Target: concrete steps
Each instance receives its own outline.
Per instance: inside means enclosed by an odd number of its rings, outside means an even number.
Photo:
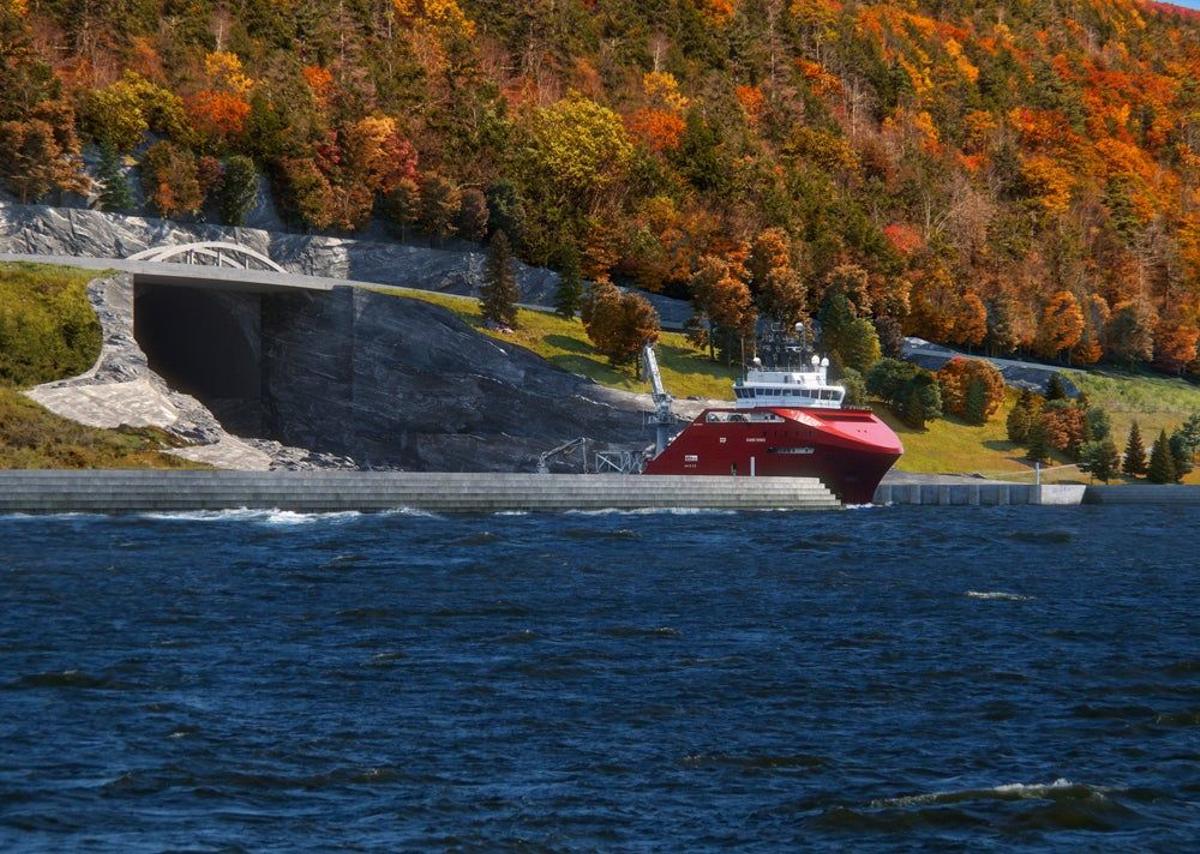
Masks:
[[[292,510],[301,512],[376,511],[402,507],[445,512],[540,511],[677,508],[710,509],[834,509],[841,505],[817,479],[482,473],[129,471],[0,471],[0,512],[120,512],[217,510],[243,508]]]

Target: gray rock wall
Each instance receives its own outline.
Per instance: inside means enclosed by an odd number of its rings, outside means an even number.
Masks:
[[[586,436],[596,443],[640,446],[648,440],[641,413],[646,407],[643,397],[614,391],[555,367],[520,347],[505,345],[478,333],[449,312],[423,302],[338,287],[329,295],[268,296],[263,298],[264,384],[268,427],[279,442],[352,457],[362,466],[446,471],[533,470],[540,454],[568,440]]]

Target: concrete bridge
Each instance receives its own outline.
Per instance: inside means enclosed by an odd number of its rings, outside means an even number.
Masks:
[[[97,258],[84,256],[33,255],[17,253],[0,253],[0,261],[59,265],[101,271],[111,270],[133,274],[134,285],[161,285],[250,293],[291,293],[307,291],[328,292],[338,285],[356,284],[330,278],[309,276],[287,272],[280,267],[257,269],[247,266],[228,266],[217,263],[205,264],[174,261],[157,253],[177,247],[160,247],[151,254],[142,253],[126,258]],[[215,251],[207,245],[195,244],[192,250],[201,249],[206,253]]]

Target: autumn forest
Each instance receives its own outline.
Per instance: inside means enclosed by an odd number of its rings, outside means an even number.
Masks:
[[[150,209],[164,216],[239,222],[261,173],[293,227],[350,234],[380,222],[404,240],[484,239],[501,230],[523,260],[694,300],[696,338],[726,350],[763,316],[785,323],[826,315],[846,338],[831,344],[850,365],[857,351],[892,353],[902,333],[996,354],[1022,353],[1072,364],[1148,364],[1170,373],[1200,372],[1200,21],[1175,8],[1130,0],[900,0],[522,0],[0,0],[0,178],[13,198],[52,201],[62,193],[92,193],[111,211],[133,205],[124,171],[134,163]],[[99,167],[82,165],[87,152],[99,152]]]

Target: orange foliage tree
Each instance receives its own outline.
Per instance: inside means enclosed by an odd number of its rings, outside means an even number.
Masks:
[[[1073,294],[1067,291],[1059,291],[1053,295],[1043,309],[1039,330],[1037,346],[1040,353],[1047,358],[1057,358],[1062,352],[1075,346],[1083,332],[1084,326],[1084,318],[1077,299]]]
[[[1002,374],[990,363],[982,360],[957,357],[947,362],[936,374],[941,391],[944,410],[966,420],[976,420],[982,423],[991,418],[1001,407],[1005,399],[1005,384]],[[976,405],[979,411],[972,413],[970,405],[972,393],[979,395]],[[972,385],[977,389],[972,392]]]

